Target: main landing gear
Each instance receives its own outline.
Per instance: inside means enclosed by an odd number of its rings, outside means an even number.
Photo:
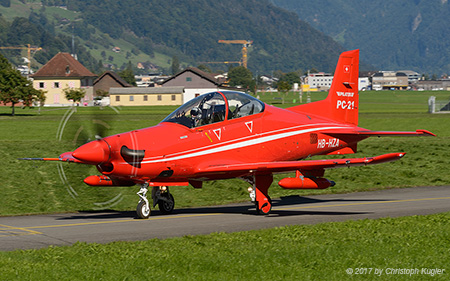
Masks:
[[[271,212],[272,206],[272,201],[268,194],[268,190],[270,186],[273,181],[273,177],[270,173],[270,175],[253,175],[253,179],[249,180],[253,186],[249,188],[250,195],[251,201],[255,204],[257,213],[263,215],[267,215]]]
[[[175,203],[174,198],[170,192],[168,187],[164,186],[152,187],[152,192],[153,208],[158,204],[160,211],[164,214],[170,214],[174,209]],[[136,210],[138,218],[144,219],[148,219],[150,216],[151,210],[149,202],[146,195],[148,191],[149,183],[145,183],[141,185],[140,191],[136,194],[141,198],[138,204]]]

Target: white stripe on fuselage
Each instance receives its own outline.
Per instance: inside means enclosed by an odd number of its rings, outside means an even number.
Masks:
[[[292,131],[281,133],[274,134],[267,136],[258,137],[253,139],[240,141],[235,143],[230,144],[226,144],[222,143],[220,146],[212,148],[210,147],[202,149],[204,150],[193,152],[185,152],[185,154],[179,155],[176,153],[172,155],[168,155],[164,158],[153,159],[153,160],[148,159],[141,162],[143,164],[156,163],[179,160],[195,157],[202,156],[215,153],[223,152],[231,150],[250,146],[260,144],[293,136],[316,131],[320,131],[332,129],[338,129],[349,128],[345,126],[328,126],[330,127],[325,127],[305,129]],[[273,131],[268,133],[273,133]]]
[[[271,131],[258,134],[250,135],[243,137],[239,138],[218,143],[212,144],[206,148],[210,149],[234,143],[241,142],[245,140],[259,138],[264,136],[273,135],[277,133],[290,131],[302,128],[308,127],[312,127],[319,128],[316,126],[323,126],[320,129],[326,126],[336,126],[336,123],[322,123],[318,124],[314,124],[300,125],[287,128],[279,129]],[[179,155],[183,155],[195,152],[204,150],[205,147],[194,148],[189,150],[171,153],[169,157],[174,157]],[[168,156],[158,155],[157,156],[149,157],[144,158],[143,161],[147,161],[161,159]]]

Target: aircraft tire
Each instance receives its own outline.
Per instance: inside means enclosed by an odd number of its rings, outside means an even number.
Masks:
[[[173,212],[175,205],[174,197],[173,197],[171,193],[166,193],[161,196],[167,197],[165,198],[169,201],[161,200],[159,200],[158,203],[159,208],[162,214],[169,214]]]
[[[146,203],[144,201],[140,201],[137,206],[137,208],[136,210],[138,218],[143,219],[147,219],[149,218],[151,213],[151,209],[149,208],[147,208]]]

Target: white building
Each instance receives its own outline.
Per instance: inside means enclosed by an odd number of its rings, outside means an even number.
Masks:
[[[331,86],[333,78],[333,76],[329,73],[320,72],[318,73],[310,74],[306,77],[305,84],[309,85],[310,90],[311,89],[324,90],[328,90]]]
[[[370,85],[369,77],[359,77],[358,80],[358,89],[359,91],[363,90],[367,90]]]
[[[320,91],[321,90],[328,90],[331,86],[334,76],[328,73],[320,72],[321,73],[310,74],[306,77],[305,82],[305,84],[309,85],[310,90],[316,89]],[[358,89],[359,90],[366,89],[370,86],[370,82],[368,77],[359,77],[358,82],[359,80]]]
[[[414,71],[408,70],[401,70],[396,72],[401,72],[406,74],[408,77],[408,84],[415,83],[419,80],[420,80],[421,76],[420,74]]]

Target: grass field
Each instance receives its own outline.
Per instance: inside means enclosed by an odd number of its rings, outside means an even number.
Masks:
[[[0,165],[0,183],[2,195],[0,199],[0,215],[44,213],[99,209],[134,210],[138,200],[136,194],[138,187],[103,187],[95,188],[86,186],[82,181],[86,176],[98,173],[96,169],[88,166],[63,163],[18,161],[19,157],[56,157],[62,152],[71,151],[88,138],[95,138],[89,131],[92,126],[92,119],[103,119],[107,124],[102,126],[108,135],[155,125],[176,107],[128,107],[119,109],[118,113],[112,109],[80,108],[69,120],[64,128],[61,141],[57,138],[59,125],[67,108],[44,108],[41,115],[37,114],[37,109],[18,109],[16,117],[9,116],[10,108],[0,106],[0,154],[2,158]],[[358,148],[359,152],[349,157],[372,156],[392,152],[407,152],[406,156],[400,161],[375,166],[330,170],[326,172],[326,177],[336,182],[337,186],[321,191],[310,191],[284,190],[277,186],[277,181],[286,175],[278,175],[270,190],[271,197],[275,198],[280,196],[331,193],[339,193],[386,188],[428,185],[444,185],[450,183],[450,174],[448,170],[450,163],[448,155],[450,144],[450,114],[438,114],[432,115],[427,113],[427,100],[430,95],[436,95],[438,99],[449,99],[450,92],[390,92],[361,92],[360,97],[360,126],[374,130],[406,130],[427,129],[438,135],[437,137],[411,138],[373,138],[361,142]],[[219,204],[249,200],[246,183],[236,179],[206,183],[201,191],[189,187],[171,188],[178,207],[187,207]],[[277,94],[260,94],[261,99],[268,103],[279,102]],[[291,94],[285,98],[286,104],[273,104],[277,106],[287,107],[293,105],[292,100],[296,97]],[[326,93],[312,93],[312,101],[324,98]],[[78,136],[77,144],[72,143],[79,128],[83,128]]]
[[[0,252],[0,280],[140,280],[144,279],[179,280],[448,280],[450,259],[450,213],[434,215],[352,221],[314,225],[289,226],[265,230],[227,234],[218,233],[202,236],[191,236],[162,240],[155,239],[137,242],[116,242],[104,245],[80,243],[67,247],[50,247],[45,249],[7,252]],[[46,109],[39,116],[36,109],[19,110],[16,117],[9,117],[10,108],[0,108],[0,152],[2,156],[0,180],[0,215],[58,212],[107,208],[118,210],[133,210],[137,202],[136,188],[91,188],[82,184],[82,178],[97,171],[84,166],[62,163],[70,186],[62,183],[56,163],[17,161],[18,157],[54,157],[65,151],[74,149],[73,137],[82,125],[79,142],[90,135],[91,119],[102,117],[111,127],[106,133],[111,134],[158,124],[174,107],[121,108],[118,114],[111,109],[81,108],[71,117],[64,130],[61,141],[57,140],[59,123],[67,109]],[[310,192],[286,191],[273,184],[270,191],[272,198],[294,194],[304,195],[314,193],[341,192],[409,186],[449,184],[450,115],[430,115],[426,113],[428,96],[438,94],[438,99],[449,99],[450,92],[363,92],[360,97],[360,126],[375,130],[406,130],[427,129],[437,134],[436,138],[391,138],[369,139],[360,144],[357,156],[369,156],[398,151],[408,151],[407,156],[398,162],[365,167],[327,171],[326,177],[337,182],[335,187],[322,191]],[[172,188],[178,206],[199,206],[247,200],[246,184],[238,180],[210,182],[201,191],[190,188]],[[260,99],[273,104],[275,95],[263,94]],[[324,93],[316,93],[312,95],[312,101],[324,98]],[[295,104],[289,102],[275,106],[287,107]],[[284,99],[291,102],[295,97],[291,95]],[[403,274],[392,274],[396,270],[403,270]]]
[[[450,272],[450,213],[434,215],[352,221],[312,225],[288,226],[265,230],[234,233],[230,234],[218,233],[201,236],[190,236],[161,240],[156,239],[137,242],[116,242],[104,245],[79,243],[69,247],[52,247],[45,249],[8,252],[0,252],[0,280],[200,280],[448,280]],[[404,274],[392,273],[399,269],[403,269]],[[410,276],[405,269],[412,269]]]

